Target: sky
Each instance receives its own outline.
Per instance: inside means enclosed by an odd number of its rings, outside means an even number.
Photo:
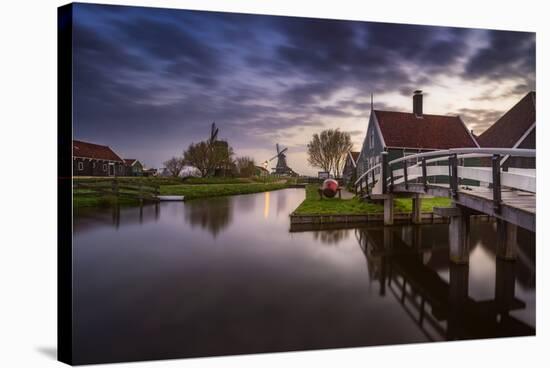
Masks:
[[[207,139],[213,120],[219,128],[219,138],[228,141],[237,156],[252,156],[258,165],[275,155],[275,142],[287,148],[287,164],[300,174],[315,175],[318,170],[307,163],[306,146],[313,134],[329,128],[336,128],[350,133],[355,150],[360,150],[368,124],[371,93],[375,109],[411,112],[413,90],[424,90],[424,114],[460,115],[468,127],[478,136],[527,93],[535,88],[535,33],[368,22],[364,22],[136,7],[76,4],[73,15],[73,138],[110,146],[124,158],[137,158],[147,167],[163,167],[162,163],[173,156],[179,156],[190,143]]]

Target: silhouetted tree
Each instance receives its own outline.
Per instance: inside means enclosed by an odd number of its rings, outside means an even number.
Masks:
[[[173,177],[178,177],[183,169],[185,165],[183,158],[173,157],[172,158],[164,162],[164,165]]]
[[[313,166],[318,167],[328,172],[333,172],[335,177],[339,177],[343,168],[346,155],[353,147],[349,133],[339,131],[338,129],[327,129],[329,130],[324,130],[319,134],[314,134],[311,141],[307,144],[308,162]]]

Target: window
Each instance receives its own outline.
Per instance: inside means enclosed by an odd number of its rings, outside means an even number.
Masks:
[[[103,171],[107,171],[107,164],[103,164]]]
[[[83,171],[83,162],[78,162],[78,169],[79,171]]]
[[[374,147],[374,131],[371,131],[370,138],[369,146],[372,150]]]
[[[92,164],[92,168],[94,168],[95,170],[96,164],[94,161]]]

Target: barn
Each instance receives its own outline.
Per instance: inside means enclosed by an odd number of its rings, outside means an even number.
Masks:
[[[527,94],[491,126],[477,138],[479,145],[486,148],[517,148],[536,149],[536,93],[532,91]],[[524,168],[535,168],[536,164],[535,158],[509,157],[505,157],[502,164],[505,169],[509,167]]]
[[[73,140],[73,176],[125,176],[125,167],[123,159],[113,151],[110,147],[93,143],[77,140]]]
[[[357,177],[361,175],[370,168],[380,163],[382,151],[388,152],[388,161],[419,153],[444,149],[468,147],[472,148],[479,147],[477,141],[459,116],[423,114],[423,96],[422,91],[416,90],[413,96],[413,112],[386,111],[371,109],[367,133],[363,143],[361,151],[357,160]],[[409,165],[417,164],[417,161],[410,161]]]
[[[357,166],[357,160],[359,156],[360,152],[358,151],[351,151],[346,155],[346,159],[342,173],[342,178],[345,186],[352,184],[356,180]]]
[[[125,175],[128,176],[143,176],[143,166],[141,162],[136,159],[124,159],[125,169]]]

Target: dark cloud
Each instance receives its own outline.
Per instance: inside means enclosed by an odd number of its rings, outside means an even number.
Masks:
[[[525,77],[508,91],[499,90],[500,95],[484,96],[488,100],[523,94],[534,87],[534,35],[526,33],[473,30],[455,28],[282,17],[130,7],[77,4],[74,22],[74,74],[75,136],[122,147],[138,158],[142,153],[152,165],[159,165],[169,153],[177,154],[190,142],[205,138],[211,121],[217,121],[222,136],[242,147],[255,148],[271,147],[273,136],[291,140],[296,131],[304,135],[325,125],[321,121],[337,121],[359,116],[368,119],[370,93],[374,93],[375,109],[402,110],[390,101],[377,101],[377,95],[395,93],[409,97],[416,88],[427,90],[438,76],[455,75],[467,79]],[[496,111],[461,109],[464,120],[472,126],[483,126],[494,119]],[[468,54],[471,39],[475,40],[488,34],[488,46],[478,50],[466,64],[464,75],[460,76],[457,67]],[[363,132],[351,129],[352,136],[359,138]]]
[[[503,79],[513,77],[528,77],[531,83],[534,83],[535,69],[535,33],[504,31],[488,31],[488,45],[480,49],[468,62],[466,66],[464,76],[470,78]]]

